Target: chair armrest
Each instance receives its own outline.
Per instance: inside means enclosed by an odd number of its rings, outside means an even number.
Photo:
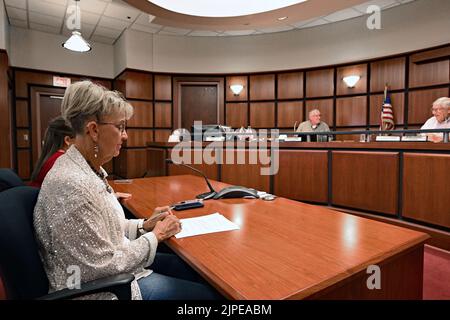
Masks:
[[[39,298],[39,300],[50,300],[69,299],[73,299],[81,296],[103,292],[109,292],[115,294],[119,300],[131,300],[132,295],[131,292],[131,283],[135,278],[133,274],[120,274],[118,275],[110,276],[90,281],[82,284],[80,289],[68,289],[68,288],[53,292]]]

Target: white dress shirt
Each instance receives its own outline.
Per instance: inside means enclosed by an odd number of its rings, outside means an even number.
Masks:
[[[422,129],[450,129],[450,118],[448,118],[442,122],[438,122],[436,118],[437,117],[432,116],[434,117],[429,118],[421,128]],[[432,134],[440,137],[443,138],[443,134],[441,133],[428,133],[429,134]],[[423,133],[422,135],[426,135],[428,134],[427,133]]]

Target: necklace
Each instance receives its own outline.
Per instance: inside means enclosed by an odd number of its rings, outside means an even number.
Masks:
[[[89,161],[87,161],[87,162],[94,173],[102,180],[106,187],[107,192],[112,193],[113,191],[111,187],[107,181],[106,176],[102,174],[102,173],[98,171],[93,167]]]

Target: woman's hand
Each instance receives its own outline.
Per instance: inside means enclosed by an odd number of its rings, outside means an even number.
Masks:
[[[440,142],[444,139],[439,135],[433,134],[428,134],[428,140],[433,142],[436,143]]]
[[[161,221],[169,215],[173,215],[172,211],[171,211],[169,206],[165,206],[163,207],[159,207],[155,208],[153,213],[152,216],[145,220],[143,227],[145,231],[149,231],[153,230],[155,226],[158,221]]]
[[[158,221],[154,227],[152,232],[154,233],[158,241],[159,242],[163,241],[180,232],[181,230],[181,224],[179,220],[176,216],[172,214],[168,214],[162,221]]]
[[[129,193],[115,192],[115,194],[116,198],[120,201],[126,201],[130,199],[131,199],[132,195]]]

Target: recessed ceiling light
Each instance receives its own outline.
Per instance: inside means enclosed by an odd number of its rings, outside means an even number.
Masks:
[[[285,16],[277,18],[278,21],[282,21],[288,18],[287,16]]]

